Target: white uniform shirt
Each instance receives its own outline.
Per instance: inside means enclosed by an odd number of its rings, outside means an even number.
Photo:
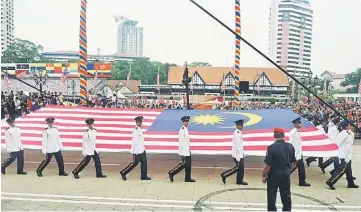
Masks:
[[[326,134],[326,133],[322,125],[317,125],[316,128],[320,130],[325,134]]]
[[[132,136],[132,140],[131,153],[137,155],[143,153],[145,150],[144,141],[144,137],[141,128],[137,126],[133,131]]]
[[[330,140],[331,139],[333,141],[335,141],[337,136],[339,133],[338,127],[336,125],[332,125],[328,130],[328,134],[327,134]]]
[[[20,128],[19,128],[15,126],[13,127],[9,127],[5,132],[5,138],[6,148],[7,152],[17,152],[23,150],[21,138]]]
[[[232,157],[236,159],[237,161],[241,161],[239,160],[244,157],[243,140],[243,136],[241,130],[236,129],[233,135],[232,144]]]
[[[179,131],[179,150],[178,154],[181,156],[190,156],[190,139],[187,127],[183,126],[182,126]]]
[[[351,160],[352,150],[353,140],[354,140],[352,136],[348,131],[344,130],[337,135],[336,140],[337,143],[339,147],[339,158],[341,159],[345,159],[346,164],[347,163]]]
[[[296,160],[300,160],[302,157],[302,143],[301,134],[297,128],[293,128],[289,133],[289,141],[293,146],[295,150],[295,156]]]
[[[59,151],[63,149],[63,147],[58,130],[56,127],[49,127],[44,130],[42,140],[42,151],[44,154],[49,153],[54,153]]]
[[[96,129],[87,129],[85,133],[83,135],[83,149],[82,154],[85,156],[90,155],[94,155],[94,152],[97,152],[98,154],[98,150],[96,148]]]

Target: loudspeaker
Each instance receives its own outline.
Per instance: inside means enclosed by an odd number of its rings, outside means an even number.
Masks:
[[[249,91],[249,81],[239,81],[239,90],[240,92],[245,91]]]

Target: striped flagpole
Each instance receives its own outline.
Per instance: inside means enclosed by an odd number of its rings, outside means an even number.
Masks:
[[[234,106],[238,107],[239,105],[240,100],[239,93],[239,89],[240,69],[240,37],[238,36],[236,36],[235,41],[235,78],[234,97]],[[240,0],[235,0],[235,29],[236,33],[240,35],[241,33],[241,26],[240,7]]]
[[[86,23],[86,12],[87,0],[81,0],[80,21],[79,43],[79,64],[80,84],[80,102],[82,105],[86,105],[87,101],[87,57],[88,59],[87,50],[87,44]]]

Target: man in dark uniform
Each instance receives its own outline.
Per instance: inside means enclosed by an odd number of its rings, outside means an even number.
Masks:
[[[292,163],[296,162],[295,153],[295,149],[291,144],[284,141],[285,134],[284,130],[279,128],[274,128],[274,137],[276,140],[273,144],[269,146],[267,150],[267,154],[264,161],[265,165],[262,176],[262,181],[264,184],[267,183],[267,205],[268,211],[277,211],[276,205],[276,201],[277,191],[279,188],[282,203],[283,205],[283,211],[291,211],[291,201],[290,182],[290,178]]]
[[[133,155],[133,162],[130,163],[127,167],[120,171],[123,180],[127,180],[126,175],[132,171],[138,164],[140,161],[141,165],[141,180],[152,180],[150,179],[152,178],[147,175],[147,160],[145,148],[144,143],[144,138],[143,133],[141,128],[142,124],[143,116],[139,116],[135,118],[136,124],[136,126],[132,134],[132,141],[131,152]]]
[[[175,175],[184,169],[185,169],[185,182],[195,182],[195,180],[191,178],[191,160],[190,143],[190,139],[187,126],[188,128],[190,118],[189,116],[185,116],[181,118],[182,123],[183,121],[183,126],[180,128],[179,133],[179,149],[178,154],[181,156],[182,162],[177,165],[177,166],[168,172],[169,178],[172,183],[174,180],[174,175]]]

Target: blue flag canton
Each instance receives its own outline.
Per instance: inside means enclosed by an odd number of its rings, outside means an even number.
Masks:
[[[285,129],[294,127],[291,121],[295,119],[298,115],[291,111],[286,109],[273,109],[271,110],[225,110],[221,111],[219,110],[215,111],[201,110],[167,110],[161,113],[153,123],[148,130],[150,132],[173,132],[178,131],[182,124],[181,118],[184,116],[190,116],[191,118],[189,128],[190,131],[201,132],[233,132],[235,128],[235,120],[244,119],[244,130],[270,130],[277,126]],[[304,127],[311,127],[310,123],[303,119],[303,123]]]

